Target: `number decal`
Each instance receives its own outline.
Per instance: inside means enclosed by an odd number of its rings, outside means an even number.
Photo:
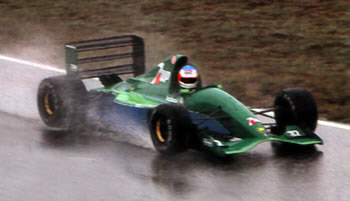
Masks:
[[[295,130],[290,130],[292,131],[287,131],[288,135],[291,137],[295,137],[302,136],[299,131]]]

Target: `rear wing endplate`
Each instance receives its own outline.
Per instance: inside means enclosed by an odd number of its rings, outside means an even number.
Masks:
[[[100,77],[106,75],[117,74],[115,75],[132,74],[136,76],[145,73],[145,66],[144,43],[142,38],[134,35],[126,35],[122,36],[119,36],[107,38],[72,42],[65,44],[66,64],[66,70],[68,75],[78,76],[81,79],[86,79]]]

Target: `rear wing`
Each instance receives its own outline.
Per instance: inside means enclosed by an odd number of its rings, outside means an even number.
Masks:
[[[72,42],[65,44],[66,64],[66,70],[68,75],[78,76],[81,79],[86,79],[99,77],[114,74],[118,75],[129,74],[133,74],[133,76],[137,76],[145,72],[145,66],[144,43],[142,38],[134,35],[125,35],[123,36],[119,36],[107,38]]]

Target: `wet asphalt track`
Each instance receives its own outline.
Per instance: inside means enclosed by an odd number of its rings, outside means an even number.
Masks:
[[[120,133],[97,130],[90,130],[83,133],[67,133],[47,130],[37,117],[35,101],[36,87],[40,80],[55,73],[7,62],[0,62],[0,69],[0,129],[1,133],[0,148],[0,200],[70,201],[103,200],[261,200],[281,200],[285,201],[308,200],[345,200],[350,200],[350,130],[319,125],[317,131],[326,144],[308,152],[290,152],[273,148],[267,142],[244,154],[236,155],[230,160],[221,160],[207,154],[191,151],[172,157],[162,157],[153,149],[147,132],[140,130],[137,136],[126,136]]]

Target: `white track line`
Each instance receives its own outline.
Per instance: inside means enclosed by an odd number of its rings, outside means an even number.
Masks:
[[[346,130],[350,130],[350,125],[344,124],[333,122],[326,121],[322,120],[318,120],[318,124],[321,125],[330,127],[343,129]],[[252,110],[256,111],[258,112],[264,110],[260,108],[253,108]],[[272,112],[267,112],[269,113],[265,113],[272,116],[275,114]]]
[[[319,119],[318,124],[330,127],[333,127],[342,129],[346,130],[350,130],[350,125],[343,124],[332,122],[320,120]]]
[[[71,159],[75,160],[79,159],[78,160],[90,161],[94,161],[97,159],[95,158],[81,157],[65,157]]]
[[[9,61],[26,65],[47,70],[61,73],[65,73],[65,70],[56,68],[51,66],[40,64],[35,63],[18,59],[6,56],[0,55],[0,59],[3,60]],[[317,122],[321,125],[338,128],[348,130],[350,130],[350,125],[343,124],[337,123],[320,120]],[[262,109],[254,109],[254,110],[258,111]]]
[[[344,124],[333,122],[321,120],[318,120],[318,124],[321,125],[331,127],[343,129],[348,130],[350,130],[350,125]],[[251,110],[253,110],[258,112],[264,110],[260,108],[254,108]],[[267,112],[269,113],[265,113],[271,116],[274,116],[274,113],[272,112]]]
[[[30,66],[43,69],[46,70],[62,73],[65,73],[65,70],[56,68],[54,67],[41,64],[39,64],[27,61],[22,60],[9,57],[1,55],[0,54],[0,59],[3,60],[9,61]]]

